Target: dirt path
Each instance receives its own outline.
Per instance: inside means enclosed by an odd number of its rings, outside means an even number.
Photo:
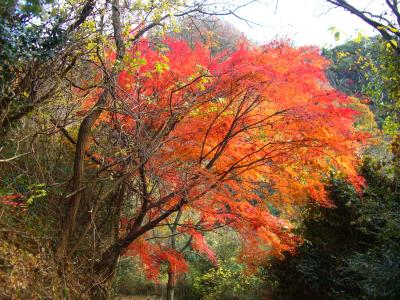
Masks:
[[[133,296],[121,296],[116,299],[125,300],[162,300],[162,299],[156,296],[146,296],[137,295]]]

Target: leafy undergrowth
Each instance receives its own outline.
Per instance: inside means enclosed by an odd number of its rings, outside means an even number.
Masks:
[[[44,236],[40,229],[35,229],[26,219],[23,213],[15,208],[11,208],[0,204],[0,299],[69,299],[84,298],[79,296],[84,287],[83,282],[83,278],[77,274],[74,269],[69,266],[64,269],[60,268],[53,258],[53,252],[51,248],[52,239]]]
[[[38,298],[60,298],[60,279],[55,271],[53,266],[45,259],[46,254],[39,251],[32,252],[29,250],[21,248],[9,241],[2,240],[0,247],[0,260],[1,264],[0,275],[0,286],[2,286],[0,293],[0,297],[14,299],[25,299],[29,298],[33,299]]]

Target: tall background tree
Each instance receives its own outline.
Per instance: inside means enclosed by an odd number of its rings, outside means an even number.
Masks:
[[[52,1],[4,1],[0,7],[0,50],[1,66],[0,89],[0,124],[2,132],[9,129],[10,125],[19,120],[38,106],[56,96],[61,87],[66,87],[65,79],[68,75],[80,56],[88,37],[92,33],[83,26],[88,19],[92,17],[95,1],[77,1],[72,4],[66,4],[62,6]]]
[[[380,11],[372,11],[359,5],[356,1],[338,0],[325,0],[329,3],[337,7],[340,7],[359,18],[379,32],[382,37],[387,43],[399,56],[400,52],[400,47],[399,43],[400,35],[400,21],[399,4],[397,0],[390,0],[380,1]]]
[[[378,113],[378,117],[384,118],[384,120],[377,120],[380,124],[384,123],[385,132],[392,136],[397,136],[400,128],[399,113],[399,81],[398,72],[400,60],[399,56],[400,52],[400,23],[399,4],[397,0],[391,0],[379,1],[378,5],[373,6],[373,10],[361,7],[348,1],[342,0],[327,0],[330,4],[343,9],[356,16],[368,24],[378,32],[381,39],[375,38],[369,41],[360,37],[358,43],[362,42],[363,54],[349,55],[349,57],[358,57],[357,64],[362,71],[358,73],[364,78],[363,93],[369,97],[373,103],[381,109]],[[364,73],[366,71],[371,74]]]

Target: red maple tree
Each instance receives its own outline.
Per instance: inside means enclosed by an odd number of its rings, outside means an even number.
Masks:
[[[181,271],[186,271],[186,264],[179,263],[182,255],[161,242],[157,244],[146,241],[154,228],[170,225],[176,212],[181,211],[185,216],[176,226],[181,234],[191,236],[192,248],[204,253],[214,260],[214,256],[202,237],[202,232],[225,225],[238,232],[243,241],[243,258],[250,262],[256,263],[267,255],[291,251],[298,245],[299,239],[290,232],[291,223],[270,213],[269,204],[283,206],[312,200],[326,206],[332,205],[325,192],[324,181],[331,170],[342,172],[358,188],[363,182],[356,172],[358,148],[365,137],[353,128],[355,111],[346,107],[350,100],[331,88],[326,80],[324,71],[328,63],[314,47],[295,48],[285,41],[278,41],[259,48],[243,42],[236,51],[212,55],[206,46],[198,45],[192,50],[185,42],[167,39],[161,49],[144,39],[128,52],[118,79],[118,88],[113,107],[98,121],[108,126],[119,135],[118,154],[109,160],[110,166],[121,173],[126,186],[123,202],[135,202],[134,211],[122,216],[121,230],[119,240],[106,250],[96,268],[103,270],[122,253],[139,254],[153,274],[161,261],[167,261]],[[93,92],[85,101],[86,107],[96,101],[99,93]]]

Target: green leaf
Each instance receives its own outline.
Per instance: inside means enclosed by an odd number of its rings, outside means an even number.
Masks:
[[[361,43],[363,39],[364,35],[363,37],[363,34],[359,33],[358,34],[355,40],[356,43]]]
[[[339,41],[340,39],[340,32],[338,31],[336,31],[334,35],[335,41]]]

